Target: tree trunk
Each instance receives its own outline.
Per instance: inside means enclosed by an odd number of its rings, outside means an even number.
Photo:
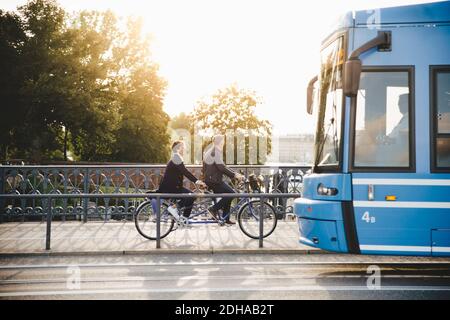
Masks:
[[[64,161],[67,161],[67,145],[68,135],[68,131],[66,127],[64,134]]]

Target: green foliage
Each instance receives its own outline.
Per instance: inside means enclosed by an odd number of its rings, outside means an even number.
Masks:
[[[184,129],[189,130],[193,128],[193,121],[190,115],[183,112],[180,113],[180,114],[172,118],[170,122],[170,128],[174,130],[179,129]]]
[[[24,80],[24,76],[22,71],[19,67],[22,62],[20,49],[26,37],[21,20],[17,14],[8,12],[4,12],[0,10],[0,103],[0,111],[2,115],[0,118],[0,151],[2,156],[10,152],[16,152],[17,146],[17,138],[13,129],[22,126],[22,119],[24,111],[23,105],[20,102],[21,99],[20,90]]]
[[[74,153],[76,158],[86,161],[161,162],[167,160],[169,139],[167,132],[168,117],[161,108],[166,82],[158,76],[158,67],[150,58],[150,38],[142,36],[141,21],[128,18],[125,25],[110,12],[95,12],[83,11],[70,16],[53,0],[32,0],[14,12],[0,12],[0,66],[3,71],[0,75],[0,96],[2,117],[0,121],[0,157],[26,158],[37,162],[45,158],[67,158],[67,151]]]

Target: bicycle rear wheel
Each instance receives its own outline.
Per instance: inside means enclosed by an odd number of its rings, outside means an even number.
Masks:
[[[156,213],[154,209],[151,201],[146,201],[139,206],[136,212],[135,219],[135,224],[136,228],[141,235],[146,238],[152,240],[156,240],[157,236],[157,224]],[[175,218],[167,211],[168,205],[165,203],[161,202],[160,213],[160,237],[161,239],[167,236],[172,230],[174,226]]]
[[[259,239],[260,229],[259,223],[260,221],[260,216],[261,210],[263,217],[263,239],[271,235],[275,229],[277,225],[276,211],[269,203],[265,202],[261,205],[261,200],[254,200],[249,202],[242,206],[238,213],[238,221],[240,229],[249,237],[255,239]]]

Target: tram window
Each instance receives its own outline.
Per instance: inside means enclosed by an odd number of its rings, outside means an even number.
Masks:
[[[359,92],[357,98],[355,131],[354,162],[354,167],[403,167],[408,168],[410,164],[410,152],[409,148],[411,108],[409,94],[409,73],[405,71],[388,72],[368,71],[362,73]]]
[[[437,160],[437,166],[442,168],[443,167],[450,167],[450,138],[438,138],[436,142]]]
[[[440,169],[445,168],[445,169],[450,168],[450,68],[438,68],[434,69],[432,81],[433,81],[433,109],[435,121],[434,120],[435,130],[435,166]]]
[[[437,106],[437,117],[438,133],[443,134],[450,134],[450,72],[447,73],[439,72],[436,78],[437,81],[436,86],[437,94],[436,98]]]

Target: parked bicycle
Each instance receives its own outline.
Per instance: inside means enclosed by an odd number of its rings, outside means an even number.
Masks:
[[[169,199],[160,199],[160,237],[161,239],[167,236],[172,232],[180,228],[192,227],[196,225],[209,224],[215,224],[224,225],[229,215],[235,214],[240,228],[244,234],[253,239],[259,239],[260,229],[260,217],[262,212],[263,222],[263,237],[265,238],[271,235],[277,226],[277,222],[276,211],[272,205],[265,201],[261,202],[259,198],[239,198],[239,191],[236,195],[238,199],[236,204],[232,206],[228,215],[216,218],[212,216],[208,210],[215,198],[205,198],[197,199],[193,207],[190,217],[186,218],[179,214],[185,209],[180,207],[177,200]],[[136,211],[135,220],[135,224],[138,231],[143,237],[152,240],[156,240],[157,224],[157,200],[150,196],[148,200],[140,204]],[[212,194],[210,191],[197,189],[195,193],[205,193]],[[254,190],[247,179],[244,183]],[[169,210],[170,205],[175,207],[179,210]],[[240,189],[250,189],[248,188],[237,188]]]

